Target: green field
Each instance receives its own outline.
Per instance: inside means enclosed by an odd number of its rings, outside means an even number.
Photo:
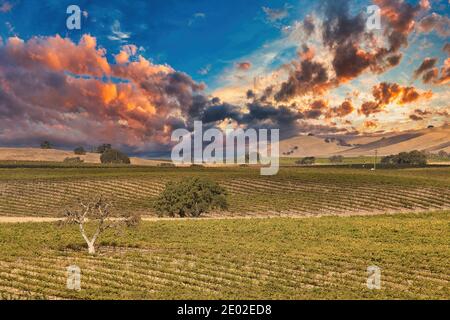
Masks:
[[[450,295],[450,273],[448,266],[450,255],[450,211],[437,213],[387,215],[364,217],[329,217],[296,219],[286,218],[164,221],[146,222],[136,229],[128,230],[119,238],[110,234],[102,239],[102,246],[96,256],[88,256],[77,228],[61,229],[50,223],[0,225],[0,292],[4,299],[178,299],[392,299],[447,299]],[[81,292],[66,290],[66,269],[70,264],[81,267]],[[369,290],[366,285],[367,267],[372,265],[381,267],[381,290]]]
[[[450,167],[437,167],[395,170],[379,170],[375,172],[365,169],[358,169],[334,167],[314,167],[310,168],[294,167],[282,168],[277,176],[262,177],[258,168],[168,168],[146,167],[83,167],[79,168],[51,167],[5,168],[0,169],[0,216],[36,216],[49,217],[61,215],[65,207],[71,204],[79,197],[84,197],[97,193],[101,193],[113,199],[120,211],[138,212],[144,215],[153,215],[152,205],[154,200],[164,187],[166,182],[193,176],[204,176],[215,180],[227,189],[230,206],[229,212],[212,214],[232,216],[302,216],[332,214],[378,213],[406,211],[450,210]]]
[[[373,155],[372,157],[368,156],[361,156],[357,157],[344,157],[342,162],[336,165],[365,165],[369,168],[373,167],[374,162],[379,163],[381,162],[381,157],[379,157],[375,160]],[[289,166],[296,165],[296,162],[302,159],[302,157],[281,157],[280,160],[280,164],[284,166]],[[333,164],[329,158],[316,158],[315,163],[319,165],[328,165]]]
[[[146,221],[138,228],[126,230],[122,235],[106,234],[100,241],[101,246],[96,256],[89,256],[77,227],[60,228],[51,223],[0,224],[0,299],[296,299],[385,299],[389,298],[446,299],[450,296],[450,273],[448,269],[450,254],[450,169],[443,167],[374,171],[345,167],[283,167],[277,176],[262,177],[258,168],[248,167],[220,168],[167,168],[94,165],[78,167],[23,163],[16,166],[8,164],[0,168],[0,217],[57,217],[77,199],[100,193],[112,199],[119,211],[154,216],[152,204],[166,183],[187,177],[207,177],[226,187],[230,209],[226,212],[215,212],[207,215],[215,219],[183,219]],[[66,289],[66,267],[76,265],[82,269],[82,290],[78,292]],[[382,290],[369,290],[366,285],[368,266],[379,266],[382,271]]]

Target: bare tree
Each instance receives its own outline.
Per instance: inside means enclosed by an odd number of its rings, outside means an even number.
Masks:
[[[95,254],[95,244],[101,234],[110,229],[117,229],[121,227],[129,227],[136,226],[140,221],[140,217],[136,215],[119,216],[119,217],[113,215],[113,204],[102,196],[98,196],[92,200],[85,201],[79,200],[79,209],[66,209],[65,214],[66,218],[63,224],[78,224],[82,236],[88,246],[88,250],[89,254]],[[85,228],[88,221],[96,226],[95,231],[91,238],[88,235]]]

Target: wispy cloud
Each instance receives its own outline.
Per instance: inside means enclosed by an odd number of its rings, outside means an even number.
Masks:
[[[283,8],[276,8],[262,7],[262,9],[266,15],[266,17],[269,21],[273,23],[284,19],[289,16],[289,9],[293,7],[289,6],[291,5],[285,4]]]
[[[202,12],[198,12],[196,13],[190,18],[188,22],[188,26],[192,26],[196,21],[200,19],[204,19],[206,18],[206,14]]]
[[[13,7],[13,6],[10,2],[6,1],[0,1],[0,12],[5,13],[10,12]]]
[[[212,67],[211,64],[209,64],[207,65],[199,70],[198,69],[198,74],[202,75],[206,75],[210,72]]]
[[[108,36],[108,39],[113,41],[117,41],[124,42],[128,39],[130,38],[131,34],[130,32],[125,32],[121,30],[121,26],[120,21],[116,20],[115,20],[111,28],[111,30],[112,34]]]

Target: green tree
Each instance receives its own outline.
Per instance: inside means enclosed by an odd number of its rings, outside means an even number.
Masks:
[[[163,191],[156,201],[154,207],[158,214],[161,216],[167,215],[173,217],[198,217],[202,214],[207,213],[214,209],[222,210],[226,210],[228,206],[226,196],[226,190],[215,182],[205,178],[191,178],[181,181],[168,183]]]
[[[333,155],[335,156],[331,156],[329,159],[331,163],[342,163],[344,159],[343,156],[339,155]]]
[[[85,155],[86,153],[85,149],[84,148],[80,146],[81,147],[78,147],[74,149],[74,153],[77,155]]]
[[[100,157],[101,163],[104,164],[129,164],[131,163],[129,157],[125,154],[118,150],[113,149],[109,149],[102,153]]]
[[[306,157],[300,160],[296,161],[296,164],[305,165],[311,165],[315,164],[316,158],[314,157]]]
[[[74,157],[72,158],[68,157],[66,158],[65,158],[63,162],[67,164],[80,164],[84,163],[84,159],[83,161],[80,157]]]
[[[51,143],[49,141],[46,141],[42,142],[40,146],[42,150],[43,149],[52,149]]]
[[[112,145],[110,144],[103,144],[97,147],[96,152],[101,154],[104,153],[104,152],[112,149]]]
[[[392,155],[388,156],[382,158],[381,163],[382,165],[401,166],[425,166],[427,163],[427,158],[425,153],[416,150],[409,152],[402,152],[396,155]]]

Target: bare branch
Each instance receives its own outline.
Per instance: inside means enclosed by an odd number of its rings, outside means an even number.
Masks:
[[[90,254],[95,254],[95,244],[98,239],[106,230],[115,228],[136,226],[140,222],[140,218],[138,215],[114,219],[112,210],[113,206],[111,202],[106,199],[102,196],[100,196],[88,201],[79,200],[78,202],[80,209],[69,209],[65,211],[65,224],[78,224],[82,236],[88,246],[88,250]],[[94,233],[91,239],[89,237],[85,229],[85,223],[91,222],[97,225]]]

